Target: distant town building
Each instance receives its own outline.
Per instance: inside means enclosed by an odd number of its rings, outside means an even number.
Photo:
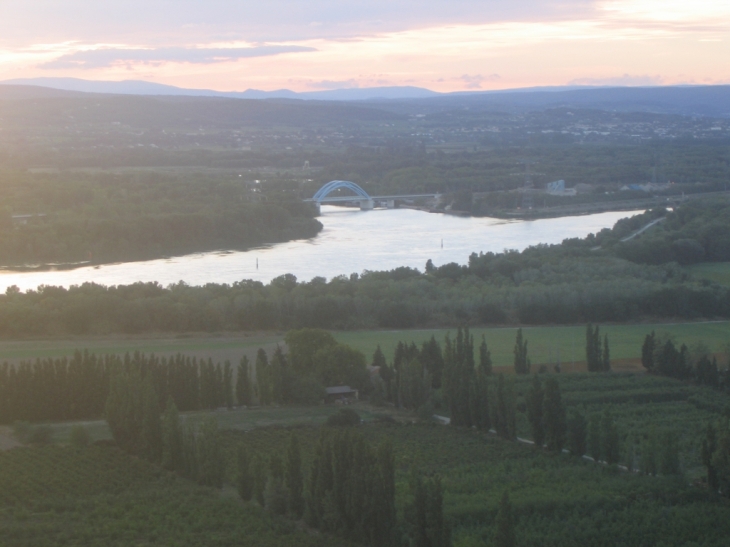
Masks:
[[[671,183],[646,183],[644,184],[633,184],[625,185],[620,188],[620,191],[642,191],[647,193],[663,191],[668,189],[671,187]]]
[[[577,194],[575,188],[565,188],[565,180],[559,180],[547,184],[547,188],[546,190],[549,195],[560,196],[573,196]]]

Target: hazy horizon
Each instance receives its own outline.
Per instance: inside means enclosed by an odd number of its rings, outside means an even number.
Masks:
[[[297,2],[275,1],[264,5],[223,0],[208,2],[158,0],[151,2],[113,0],[101,6],[77,0],[62,3],[41,0],[30,3],[0,3],[0,80],[42,77],[72,77],[94,80],[143,80],[180,87],[225,91],[290,89],[297,92],[388,86],[416,86],[440,92],[515,89],[540,86],[591,85],[639,86],[730,83],[730,54],[725,44],[730,34],[730,4],[707,0],[687,4],[673,0],[599,0],[525,1],[516,6],[506,1],[398,2]]]

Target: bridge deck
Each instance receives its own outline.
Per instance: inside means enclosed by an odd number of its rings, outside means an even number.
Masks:
[[[368,199],[361,196],[353,195],[355,196],[340,196],[326,197],[319,200],[312,198],[304,199],[305,202],[317,202],[321,203],[328,202],[366,201],[364,200]],[[370,200],[377,201],[383,201],[401,199],[435,198],[441,194],[418,194],[416,195],[406,195],[384,196],[370,196]]]

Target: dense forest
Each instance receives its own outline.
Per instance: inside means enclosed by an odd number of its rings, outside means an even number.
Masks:
[[[264,196],[255,185],[248,185],[238,177],[214,178],[157,173],[113,174],[68,174],[33,175],[17,172],[4,172],[0,177],[0,189],[4,197],[0,218],[0,266],[51,263],[129,261],[221,249],[241,249],[262,244],[316,236],[322,226],[314,217],[314,209],[282,192],[270,191]]]

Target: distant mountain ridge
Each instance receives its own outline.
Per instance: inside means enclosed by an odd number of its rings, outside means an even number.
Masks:
[[[15,79],[0,81],[0,85],[37,86],[73,92],[136,95],[197,96],[251,99],[267,99],[272,98],[316,100],[334,100],[339,101],[385,99],[402,99],[436,97],[442,94],[424,88],[405,86],[339,89],[307,92],[296,92],[286,89],[267,91],[251,89],[240,92],[224,92],[207,89],[190,89],[140,80],[106,81],[97,81],[72,78],[30,78],[26,79]]]
[[[93,94],[159,97],[240,99],[258,100],[265,99],[290,100],[306,102],[367,102],[369,106],[405,114],[426,114],[456,109],[508,111],[531,111],[552,108],[574,108],[629,112],[641,112],[730,118],[730,85],[700,86],[604,87],[578,86],[539,87],[504,90],[441,93],[422,88],[405,86],[339,89],[322,91],[296,92],[285,89],[272,91],[250,90],[239,92],[224,92],[206,89],[189,89],[139,80],[113,81],[95,81],[71,78],[33,78],[0,81],[0,99],[19,99],[86,96]]]

